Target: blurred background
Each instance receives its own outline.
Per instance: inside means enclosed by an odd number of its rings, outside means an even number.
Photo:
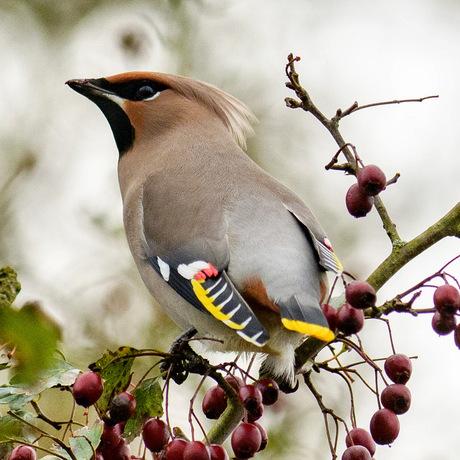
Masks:
[[[459,201],[460,133],[458,117],[460,58],[460,3],[454,0],[320,1],[214,0],[0,0],[0,265],[11,265],[18,271],[23,288],[16,304],[35,299],[63,326],[66,358],[83,369],[105,351],[123,345],[166,349],[180,330],[157,308],[139,278],[124,237],[116,169],[118,153],[110,129],[98,108],[63,85],[67,79],[100,77],[131,70],[148,70],[182,74],[211,83],[243,100],[257,115],[256,136],[250,139],[248,152],[261,166],[300,194],[320,220],[345,268],[363,280],[382,262],[392,249],[374,209],[365,219],[352,219],[344,206],[345,193],[354,179],[324,168],[338,148],[330,136],[311,115],[285,107],[284,98],[293,95],[284,87],[286,56],[291,52],[303,59],[296,65],[303,84],[319,108],[329,117],[351,105],[440,94],[439,99],[362,110],[340,122],[344,139],[354,144],[365,164],[377,163],[390,178],[398,171],[402,178],[381,195],[404,240],[413,238],[449,211]],[[375,459],[457,460],[460,449],[459,393],[460,357],[452,336],[439,337],[432,331],[429,314],[418,318],[393,314],[391,321],[397,351],[417,358],[409,386],[413,397],[411,410],[401,417],[401,435],[391,447],[378,447]],[[264,414],[262,422],[271,434],[269,448],[256,457],[262,459],[330,459],[321,413],[306,387]],[[381,304],[434,272],[460,252],[459,240],[449,237],[406,266],[378,293]],[[348,393],[342,380],[322,373],[314,379],[327,405],[346,418],[349,411]],[[385,324],[369,320],[361,336],[368,354],[376,359],[392,353]],[[377,407],[375,397],[357,381],[355,385],[358,424],[366,428]],[[172,408],[172,423],[188,429],[183,409],[195,391],[191,388],[174,393],[178,408]],[[418,300],[418,307],[432,307],[432,291],[428,291]],[[452,275],[460,276],[459,262],[449,268]]]

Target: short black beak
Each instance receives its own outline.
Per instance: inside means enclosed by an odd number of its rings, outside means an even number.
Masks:
[[[116,94],[108,90],[101,87],[97,84],[99,80],[93,79],[74,79],[66,81],[66,84],[71,88],[77,92],[89,98],[91,95],[95,96],[116,95]]]

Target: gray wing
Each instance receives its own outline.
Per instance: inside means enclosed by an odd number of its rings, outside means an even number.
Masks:
[[[222,214],[223,205],[217,196],[194,193],[184,189],[184,184],[176,181],[170,184],[173,190],[169,188],[164,176],[160,177],[153,175],[146,181],[143,189],[144,219],[144,232],[147,245],[146,251],[148,261],[155,270],[173,289],[198,310],[208,313],[226,325],[247,341],[261,347],[269,340],[269,335],[231,281],[226,272],[229,261],[229,255],[225,221]]]

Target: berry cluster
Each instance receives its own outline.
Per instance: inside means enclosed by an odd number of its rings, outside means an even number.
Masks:
[[[274,380],[266,378],[257,381],[252,385],[245,384],[242,379],[232,375],[228,375],[225,379],[233,388],[238,394],[238,398],[245,410],[244,418],[242,423],[236,427],[232,434],[231,443],[236,458],[241,459],[245,459],[253,457],[255,453],[262,450],[266,447],[268,440],[266,432],[262,426],[257,421],[263,416],[264,406],[269,406],[273,404],[278,400],[279,392],[278,384]],[[216,419],[223,413],[227,406],[227,396],[223,389],[219,386],[215,385],[208,390],[203,398],[202,407],[203,412],[207,418]]]
[[[346,286],[345,293],[346,302],[336,310],[331,306],[327,304],[322,305],[323,312],[327,319],[330,329],[334,331],[338,331],[347,336],[357,333],[364,327],[364,314],[363,310],[375,306],[376,300],[376,294],[374,289],[368,283],[359,281],[352,281]]]
[[[397,438],[400,430],[400,426],[398,416],[405,413],[409,410],[411,402],[411,394],[409,390],[405,385],[411,376],[412,366],[410,359],[406,356],[402,354],[394,354],[386,359],[384,367],[385,372],[390,379],[394,383],[386,386],[380,396],[381,408],[375,412],[370,421],[370,433],[366,430],[362,428],[354,428],[347,434],[346,441],[347,448],[343,454],[342,460],[370,460],[374,454],[376,449],[376,443],[381,445],[390,444]]]
[[[358,218],[366,216],[372,208],[374,202],[373,197],[378,194],[386,188],[387,183],[385,175],[381,169],[375,165],[368,165],[359,170],[357,174],[357,182],[350,187],[346,195],[346,205],[349,212],[354,217]]]
[[[456,345],[460,348],[460,324],[458,327],[456,316],[460,307],[460,294],[457,288],[447,283],[436,288],[433,298],[434,304],[436,310],[432,319],[432,327],[434,331],[440,335],[447,335],[454,331],[454,337]]]

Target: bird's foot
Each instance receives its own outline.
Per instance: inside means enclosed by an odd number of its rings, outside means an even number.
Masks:
[[[200,356],[190,347],[189,343],[190,339],[198,332],[195,328],[191,328],[175,339],[170,348],[168,355],[164,360],[160,367],[160,369],[165,378],[170,378],[179,385],[187,379],[189,372],[201,374],[205,372],[207,368],[205,360]]]

